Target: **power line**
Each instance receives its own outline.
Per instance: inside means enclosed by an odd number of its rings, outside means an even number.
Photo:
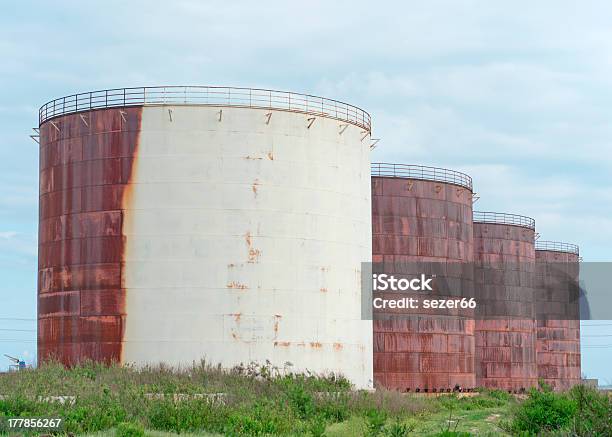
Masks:
[[[38,319],[30,318],[16,318],[0,317],[0,320],[7,321],[35,321]]]
[[[36,342],[36,340],[28,339],[0,339],[0,343],[5,342]]]
[[[24,332],[36,332],[36,330],[30,329],[23,329],[5,328],[0,328],[0,331],[7,331]]]

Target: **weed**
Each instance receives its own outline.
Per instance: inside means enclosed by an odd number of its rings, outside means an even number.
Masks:
[[[373,409],[368,411],[366,415],[367,422],[366,424],[367,428],[367,432],[369,436],[377,436],[381,434],[385,425],[387,418],[386,413],[382,410]]]
[[[409,433],[413,431],[415,427],[415,423],[402,423],[398,417],[396,421],[385,427],[384,432],[385,437],[406,437]]]
[[[126,422],[122,422],[117,425],[115,436],[118,437],[145,437],[144,427],[140,423]]]
[[[317,416],[311,421],[308,427],[308,430],[313,437],[323,437],[325,434],[326,424],[325,419],[321,416]]]

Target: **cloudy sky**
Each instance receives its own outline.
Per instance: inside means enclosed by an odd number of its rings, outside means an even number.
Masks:
[[[216,1],[128,2],[102,1],[6,2],[0,20],[0,186],[0,353],[22,354],[32,359],[35,353],[36,256],[38,153],[29,135],[37,123],[37,109],[44,101],[75,92],[115,87],[151,85],[223,85],[272,88],[321,95],[353,103],[373,114],[374,137],[382,138],[371,160],[444,166],[470,173],[480,198],[475,208],[534,216],[542,239],[579,243],[585,261],[608,261],[612,237],[612,28],[609,24],[612,7],[608,2],[530,1],[498,2],[483,1],[367,2]],[[583,372],[612,382],[612,371],[607,363],[612,357],[612,348],[584,348]],[[608,325],[583,329],[584,345],[612,345],[612,337],[593,337],[612,333],[612,322]]]

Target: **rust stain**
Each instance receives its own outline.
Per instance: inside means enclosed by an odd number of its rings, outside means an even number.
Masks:
[[[257,263],[261,254],[261,251],[252,247],[252,237],[250,231],[245,234],[245,240],[247,245],[248,253],[248,262],[251,263]]]
[[[343,349],[343,344],[339,343],[335,343],[334,342],[333,347],[335,351],[339,351]]]
[[[322,348],[322,343],[318,342],[310,342],[310,346],[315,349],[319,349]]]
[[[237,289],[244,290],[248,289],[248,286],[244,284],[242,284],[236,281],[232,281],[228,283],[226,287],[230,289]]]
[[[256,178],[253,183],[252,186],[252,190],[254,194],[255,197],[257,197],[258,192],[258,188],[260,184],[258,179]]]
[[[125,291],[122,287],[122,264],[125,254],[125,223],[124,210],[132,201],[132,184],[137,156],[142,114],[142,107],[110,109],[61,116],[40,125],[39,261],[38,288],[39,301],[38,312],[38,355],[41,362],[53,357],[66,365],[72,365],[87,359],[108,363],[121,361],[126,312],[125,303]]]
[[[289,347],[291,344],[291,342],[287,341],[275,341],[274,344],[274,346],[279,347]]]
[[[259,257],[261,253],[259,250],[255,249],[249,249],[249,255],[248,262],[251,263],[256,263],[259,261]]]
[[[267,156],[269,160],[274,160],[274,156],[272,151],[271,151],[267,153]]]
[[[320,287],[320,292],[326,293],[327,291],[328,293],[328,289],[324,287],[322,287],[321,289]]]
[[[240,313],[231,313],[233,314],[229,314],[234,317],[234,319],[236,322],[240,322],[242,314]]]

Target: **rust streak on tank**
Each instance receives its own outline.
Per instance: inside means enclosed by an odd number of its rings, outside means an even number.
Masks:
[[[123,336],[125,327],[125,291],[122,287],[122,276],[125,246],[125,210],[132,198],[130,185],[137,157],[142,110],[139,106],[121,109],[108,109],[61,116],[40,125],[40,175],[38,307],[39,326],[38,341],[38,355],[41,362],[54,357],[67,366],[88,359],[109,363],[121,361]]]
[[[253,183],[252,186],[252,190],[254,194],[255,197],[257,197],[258,192],[258,188],[260,184],[258,179],[256,178]]]
[[[259,261],[259,257],[261,253],[260,250],[253,248],[252,239],[252,237],[250,231],[245,234],[245,240],[247,245],[248,253],[248,263],[256,263]]]

